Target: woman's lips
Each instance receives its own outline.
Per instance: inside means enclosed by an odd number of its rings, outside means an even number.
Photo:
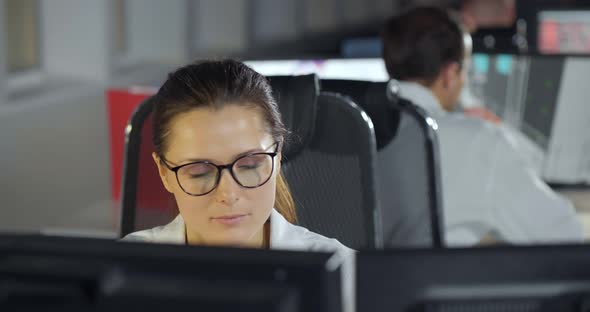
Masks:
[[[242,222],[249,214],[238,214],[234,215],[229,215],[211,218],[212,221],[225,225],[232,226],[232,225],[236,225]]]

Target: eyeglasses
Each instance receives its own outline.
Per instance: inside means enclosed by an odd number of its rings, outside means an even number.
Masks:
[[[162,162],[167,168],[175,173],[178,184],[186,194],[194,196],[202,196],[210,193],[217,187],[220,181],[222,170],[228,169],[234,180],[241,186],[245,188],[256,188],[261,186],[270,180],[274,170],[274,161],[275,157],[278,153],[280,144],[276,142],[268,148],[275,146],[274,152],[257,152],[245,155],[235,159],[232,163],[224,165],[217,165],[208,161],[202,161],[189,163],[174,167],[169,166],[166,160],[161,156]]]

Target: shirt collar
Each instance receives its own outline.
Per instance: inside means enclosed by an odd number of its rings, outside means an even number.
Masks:
[[[167,241],[185,245],[186,243],[186,236],[185,223],[181,215],[179,213],[176,218],[167,225],[162,228],[161,236]]]
[[[403,81],[399,81],[400,91],[400,96],[411,101],[416,105],[424,109],[431,115],[434,117],[439,116],[446,114],[446,113],[439,102],[436,98],[434,94],[429,89],[418,83]]]
[[[296,250],[304,247],[302,240],[294,238],[298,235],[294,235],[293,231],[297,231],[297,227],[290,223],[277,211],[273,208],[270,218],[271,225],[270,234],[270,249],[292,249]]]
[[[270,249],[280,249],[301,247],[301,243],[300,240],[295,240],[290,237],[289,233],[293,226],[277,211],[273,207],[270,217]],[[163,229],[165,238],[166,236],[170,240],[182,244],[186,244],[186,232],[185,223],[181,215],[179,213],[178,216]]]

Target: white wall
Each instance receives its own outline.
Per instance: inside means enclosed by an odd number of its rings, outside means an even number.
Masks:
[[[130,54],[143,63],[140,67],[120,68],[114,57],[112,15],[112,0],[40,0],[41,22],[42,82],[17,91],[7,89],[3,81],[7,79],[6,70],[0,69],[0,218],[0,230],[21,231],[71,230],[98,231],[112,235],[117,232],[117,210],[110,199],[110,166],[105,91],[109,86],[128,86],[132,84],[162,81],[169,70],[185,62],[188,54],[187,43],[186,13],[183,4],[186,0],[156,1],[152,0],[130,1]],[[3,50],[0,44],[0,67],[4,63]],[[141,5],[151,1],[150,6]],[[173,66],[162,64],[173,62]],[[162,18],[156,23],[156,17]]]
[[[295,39],[309,33],[332,31],[337,29],[345,24],[353,25],[366,23],[375,18],[380,18],[393,14],[394,2],[390,0],[367,0],[363,1],[349,0],[198,0],[190,2],[189,35],[192,39],[192,54],[197,56],[218,55],[223,51],[229,55],[247,51],[250,46],[271,41]]]
[[[4,90],[6,78],[5,77],[7,70],[6,64],[5,59],[6,61],[6,55],[4,29],[4,23],[0,23],[0,105],[4,102],[5,94]],[[4,16],[4,6],[0,4],[0,16]]]
[[[0,110],[0,148],[2,152],[0,166],[0,197],[3,205],[0,211],[0,230],[30,230],[34,231],[50,228],[89,229],[111,231],[115,229],[111,221],[112,211],[108,211],[109,189],[109,157],[107,124],[103,90],[86,85],[78,85],[84,91],[74,95],[62,97],[35,107],[19,110]],[[81,219],[76,215],[98,204],[103,204],[100,208],[89,212],[89,218]]]
[[[193,26],[188,28],[193,32],[193,47],[195,54],[201,55],[211,53],[225,52],[229,54],[239,52],[243,52],[247,46],[248,40],[247,7],[247,1],[241,0],[201,0],[193,5],[193,14],[188,24]]]
[[[320,31],[318,32],[333,30],[342,22],[342,10],[338,7],[339,1],[337,0],[304,0],[306,5],[304,14],[305,24],[305,29],[312,31]]]
[[[297,5],[301,0],[257,0],[252,2],[255,7],[251,9],[252,19],[253,35],[256,41],[294,40],[299,33],[297,17]]]
[[[127,10],[128,14],[128,44],[130,56],[138,62],[146,61],[153,61],[169,63],[180,63],[185,61],[189,53],[189,47],[186,23],[187,11],[187,0],[128,0]]]
[[[346,5],[337,0],[243,0],[127,0],[127,54],[122,63],[114,51],[114,0],[40,0],[41,26],[42,83],[16,93],[6,89],[7,74],[4,68],[3,27],[0,22],[0,203],[0,230],[45,230],[49,228],[99,230],[116,233],[117,212],[110,201],[109,145],[104,92],[109,86],[126,86],[138,83],[157,83],[163,81],[167,72],[197,56],[227,55],[246,52],[250,45],[269,40],[296,38],[306,32],[330,30],[344,21],[344,14],[354,21],[361,20],[371,9]]]
[[[50,75],[98,81],[106,81],[109,77],[111,66],[110,54],[109,50],[111,46],[109,39],[107,21],[109,1],[77,0],[58,0],[40,1],[41,15],[42,59],[45,69]]]

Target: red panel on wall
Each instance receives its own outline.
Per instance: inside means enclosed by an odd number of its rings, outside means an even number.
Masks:
[[[151,116],[146,119],[141,131],[141,142],[139,148],[137,194],[135,212],[135,231],[165,224],[172,220],[178,213],[174,197],[166,191],[162,184],[156,167],[151,156],[154,149],[151,139],[152,120]],[[135,88],[126,89],[112,89],[107,92],[107,106],[110,136],[111,160],[111,193],[113,202],[121,203],[122,177],[125,155],[125,130],[130,118],[137,108],[143,101],[156,92],[153,88]]]
[[[120,202],[121,194],[121,188],[122,174],[125,146],[125,128],[131,116],[139,104],[155,92],[148,90],[137,91],[132,89],[112,89],[107,91],[107,108],[110,145],[111,175],[111,189],[112,199],[116,202]]]

